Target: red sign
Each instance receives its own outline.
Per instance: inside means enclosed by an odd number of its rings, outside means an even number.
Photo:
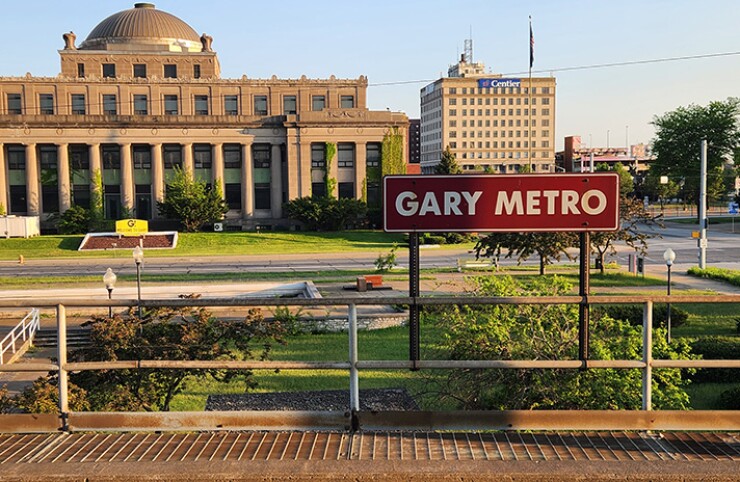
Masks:
[[[615,173],[590,173],[584,174],[473,175],[444,175],[390,176],[384,177],[384,230],[388,232],[451,232],[486,232],[611,231],[619,229],[619,176]]]

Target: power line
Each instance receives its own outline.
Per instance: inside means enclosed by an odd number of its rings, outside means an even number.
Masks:
[[[581,66],[576,66],[537,70],[533,70],[532,73],[547,73],[573,71],[626,66],[669,62],[678,61],[733,56],[740,55],[740,51],[731,52],[704,54],[687,56],[669,57],[653,59],[629,61],[600,64],[593,64]],[[434,82],[439,79],[424,79],[420,80],[397,81],[374,83],[368,83],[369,87],[410,84]],[[511,72],[500,75],[523,75],[529,72]]]

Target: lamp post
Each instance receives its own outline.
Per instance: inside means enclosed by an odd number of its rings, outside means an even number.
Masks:
[[[143,260],[144,252],[141,246],[136,246],[133,250],[133,258],[136,265],[137,283],[137,291],[138,311],[138,315],[140,319],[142,315],[141,300],[141,267]]]
[[[667,269],[667,295],[670,296],[671,294],[671,269],[672,265],[675,260],[676,256],[675,252],[670,248],[669,248],[664,252],[663,257],[666,263]],[[672,342],[671,341],[671,304],[667,302],[667,321],[666,319],[667,333],[666,338],[668,343]]]
[[[112,298],[112,294],[117,278],[117,277],[110,267],[108,268],[103,276],[103,281],[107,290],[108,294],[108,299],[111,300]],[[113,317],[112,316],[112,306],[109,305],[109,318]]]

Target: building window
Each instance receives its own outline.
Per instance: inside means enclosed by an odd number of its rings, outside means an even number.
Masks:
[[[58,189],[56,185],[49,185],[43,184],[41,190],[42,204],[44,213],[59,212],[59,193]]]
[[[208,95],[197,95],[194,97],[195,107],[195,115],[209,115],[208,99]]]
[[[47,115],[54,115],[54,98],[53,94],[39,94],[39,100],[40,114]]]
[[[200,79],[201,77],[201,66],[198,64],[194,64],[193,69],[193,78],[196,79]]]
[[[11,93],[7,93],[7,114],[22,114],[22,109],[21,94]]]
[[[325,182],[312,182],[311,198],[316,199],[323,197],[326,197],[327,194]]]
[[[225,95],[224,98],[224,107],[225,115],[238,115],[238,97],[235,95]]]
[[[339,182],[338,185],[338,199],[354,199],[355,195],[354,182]]]
[[[238,210],[242,209],[241,183],[225,183],[224,186],[224,190],[225,200],[227,205],[229,209]]]
[[[165,64],[164,67],[164,78],[177,78],[177,66],[174,64]]]
[[[255,183],[254,188],[254,208],[257,210],[266,210],[271,209],[270,194],[270,183]]]
[[[85,94],[71,94],[71,102],[72,114],[81,115],[86,115],[86,109]]]
[[[212,149],[210,144],[193,144],[193,150],[194,168],[199,169],[212,169]]]
[[[242,165],[242,150],[240,144],[223,144],[223,150],[224,168],[233,169],[241,169]]]
[[[326,143],[311,143],[311,167],[318,169],[325,169],[326,165]]]
[[[287,95],[283,97],[283,111],[284,115],[295,115],[297,110],[296,100],[296,96],[292,95]]]
[[[121,169],[121,156],[120,149],[119,145],[115,144],[106,144],[101,146],[101,153],[103,164],[103,169]]]
[[[56,172],[58,167],[57,158],[57,147],[54,145],[38,145],[38,155],[39,159],[40,167],[42,171],[44,170]]]
[[[115,94],[105,94],[102,96],[103,100],[103,113],[106,115],[117,115],[117,100]]]
[[[175,167],[182,168],[182,147],[178,144],[163,144],[162,149],[163,153],[164,169],[174,169]]]
[[[254,115],[268,115],[267,96],[263,95],[254,95]]]
[[[115,64],[105,63],[103,64],[102,65],[102,76],[105,78],[115,78],[116,76],[116,71]]]
[[[319,111],[323,110],[326,106],[326,99],[324,95],[315,95],[313,96],[312,97],[312,110],[315,111]]]
[[[76,171],[85,170],[89,170],[89,147],[84,144],[70,144],[68,147],[68,154],[71,170]]]
[[[78,63],[77,66],[77,77],[82,78],[86,77],[85,76],[85,67],[84,63]]]
[[[270,168],[270,154],[271,144],[255,144],[252,146],[253,166],[255,168]]]
[[[83,208],[88,209],[90,208],[90,189],[89,184],[77,184],[72,186],[72,199],[74,204]]]
[[[132,145],[132,153],[134,169],[151,169],[152,165],[151,160],[151,147],[148,145]]]
[[[164,95],[164,101],[165,115],[178,115],[179,111],[178,104],[178,95]]]
[[[20,145],[7,145],[6,152],[8,168],[10,170],[25,170],[26,158],[26,151],[24,146]]]
[[[134,115],[148,115],[148,100],[147,95],[141,94],[136,94],[133,96],[134,102]]]
[[[136,78],[146,78],[147,74],[147,68],[146,64],[133,64],[133,76]]]
[[[544,108],[546,109],[542,109],[542,115],[544,116],[548,116],[550,115],[550,111],[549,108]]]
[[[355,145],[352,143],[338,143],[338,168],[353,168],[355,159]]]
[[[381,153],[382,143],[368,143],[366,146],[366,165],[368,168],[373,167],[380,167],[381,163]]]
[[[343,108],[354,108],[355,106],[355,100],[353,95],[341,95],[340,98],[340,107]]]

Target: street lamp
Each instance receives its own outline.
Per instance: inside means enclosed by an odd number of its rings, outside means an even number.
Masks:
[[[133,258],[136,265],[137,283],[137,291],[138,311],[138,315],[140,319],[142,315],[141,300],[141,267],[143,260],[144,252],[141,246],[136,246],[133,250]]]
[[[676,257],[675,253],[670,247],[664,252],[663,257],[666,263],[667,269],[667,295],[670,296],[671,294],[671,268]],[[667,302],[667,318],[666,322],[667,328],[667,334],[666,338],[668,343],[672,342],[671,341],[671,304]]]
[[[112,294],[117,278],[117,277],[110,267],[108,268],[103,276],[103,281],[108,292],[108,299],[111,300],[112,298]],[[109,318],[113,317],[112,316],[112,306],[109,305]]]

